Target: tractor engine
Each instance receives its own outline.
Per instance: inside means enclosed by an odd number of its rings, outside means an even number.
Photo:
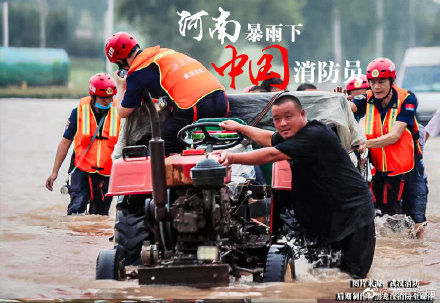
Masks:
[[[194,187],[190,187],[185,190],[180,190],[181,195],[177,192],[178,197],[170,208],[170,214],[173,219],[173,226],[177,232],[176,247],[178,251],[186,253],[193,252],[200,245],[215,245],[215,242],[228,235],[230,223],[230,208],[229,195],[226,187],[224,187],[224,179],[226,176],[226,169],[219,164],[216,160],[205,158],[192,168],[190,172]]]

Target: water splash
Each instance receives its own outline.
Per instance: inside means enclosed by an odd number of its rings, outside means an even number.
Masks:
[[[414,225],[414,221],[410,217],[403,214],[397,214],[392,216],[384,215],[380,217],[376,217],[375,219],[376,235],[383,237],[398,238],[409,238],[412,229]]]

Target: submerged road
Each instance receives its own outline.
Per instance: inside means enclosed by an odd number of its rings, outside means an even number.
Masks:
[[[245,278],[226,287],[203,289],[187,287],[152,286],[139,286],[136,281],[95,281],[95,262],[99,251],[114,246],[107,238],[112,235],[114,219],[114,203],[109,217],[93,216],[65,216],[68,197],[60,194],[59,189],[66,177],[67,161],[63,164],[53,192],[46,191],[44,184],[51,171],[56,149],[62,135],[66,121],[71,111],[77,104],[78,100],[2,99],[0,105],[0,298],[19,298],[42,299],[65,298],[112,298],[116,299],[199,298],[225,299],[236,298],[252,298],[264,301],[325,298],[334,299],[337,293],[360,291],[350,287],[349,277],[335,269],[312,270],[303,260],[297,261],[298,281],[292,284],[284,283],[265,284],[255,283]],[[408,231],[403,227],[400,233],[393,232],[380,220],[376,223],[378,237],[375,257],[369,278],[385,282],[396,279],[423,281],[424,289],[433,289],[440,298],[440,166],[440,138],[429,139],[425,149],[425,165],[429,180],[428,224],[426,240],[413,240],[407,235]]]

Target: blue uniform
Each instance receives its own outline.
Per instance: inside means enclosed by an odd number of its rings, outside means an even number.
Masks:
[[[187,109],[180,109],[179,107],[172,105],[171,113],[163,123],[161,133],[165,143],[165,152],[168,156],[171,153],[180,153],[185,147],[182,143],[177,140],[177,134],[179,130],[185,126],[190,124],[200,118],[208,118],[225,117],[228,112],[228,102],[224,91],[219,90],[211,93],[200,99],[194,107]],[[121,103],[122,107],[127,108],[136,108],[140,106],[142,101],[142,93],[146,88],[153,98],[157,98],[168,95],[163,89],[160,84],[160,76],[158,67],[153,64],[147,67],[131,73],[127,78],[126,92]]]
[[[63,135],[63,137],[69,140],[73,141],[75,135],[77,130],[77,108],[74,108],[71,113],[70,117],[69,117],[67,123],[66,121],[66,126],[65,131]]]
[[[427,185],[427,181],[424,175],[424,167],[421,154],[420,156],[415,149],[415,163],[414,167],[409,173],[405,174],[405,184],[402,196],[403,203],[402,208],[403,212],[408,215],[417,223],[426,222],[426,209],[428,189]],[[414,133],[414,119],[418,103],[417,99],[413,93],[409,92],[410,94],[403,102],[400,113],[396,116],[396,121],[407,123],[407,127],[411,132],[415,140],[417,140],[419,135]],[[353,102],[357,106],[357,111],[354,116],[359,119],[366,115],[365,114],[367,101],[366,94],[354,97]],[[397,104],[397,93],[393,88],[393,95],[391,100],[387,106],[383,108],[380,101],[373,98],[374,104],[381,114],[382,122],[385,118],[386,112]]]
[[[127,77],[126,86],[126,91],[123,99],[121,105],[125,108],[138,108],[141,104],[143,89],[147,89],[151,96],[156,99],[163,96],[166,96],[167,94],[162,88],[160,84],[160,75],[157,66],[153,64],[149,66],[138,71],[134,72]]]
[[[410,94],[404,101],[400,113],[396,116],[396,121],[404,122],[408,124],[410,131],[414,132],[413,131],[413,124],[414,118],[418,103],[416,98],[414,94],[410,92]],[[357,106],[357,111],[355,114],[356,117],[361,118],[365,115],[367,101],[366,94],[363,95],[355,96],[352,102]],[[393,95],[391,100],[387,106],[383,108],[380,101],[374,99],[374,96],[372,97],[375,105],[381,114],[382,121],[383,121],[388,110],[397,104],[397,93],[393,88]],[[408,107],[408,104],[413,105]]]
[[[104,197],[108,190],[109,181],[109,177],[104,176],[97,174],[90,174],[77,168],[71,175],[70,185],[68,186],[70,197],[70,202],[68,206],[67,214],[84,213],[87,209],[87,204],[89,204],[89,214],[108,215],[112,197]],[[74,108],[66,124],[65,131],[63,135],[64,138],[73,141],[77,131],[77,108]],[[102,115],[106,115],[108,111],[100,112],[96,111],[92,106],[93,113],[97,121],[101,121]],[[69,173],[74,167],[74,153],[73,153],[69,170]],[[102,132],[102,127],[99,131]]]

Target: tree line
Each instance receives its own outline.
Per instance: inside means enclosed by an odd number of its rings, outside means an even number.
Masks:
[[[430,0],[377,0],[373,1],[331,0],[318,1],[306,0],[269,1],[255,0],[238,1],[234,0],[211,1],[199,0],[115,0],[115,30],[126,30],[135,29],[141,36],[146,45],[160,45],[187,53],[201,61],[206,65],[216,61],[229,41],[223,45],[216,39],[211,39],[208,34],[208,28],[213,27],[214,21],[210,19],[219,17],[219,6],[231,13],[228,20],[237,20],[242,25],[240,39],[234,44],[239,50],[253,44],[262,48],[271,44],[263,39],[259,42],[252,43],[245,39],[248,24],[274,25],[272,24],[302,24],[301,33],[293,44],[290,40],[290,31],[284,31],[282,41],[276,43],[289,49],[289,59],[300,61],[334,60],[338,39],[335,39],[335,25],[339,21],[340,57],[344,60],[360,60],[364,64],[380,54],[399,62],[406,48],[410,46],[429,46],[440,45],[440,5],[438,1]],[[108,0],[36,0],[9,0],[9,46],[41,47],[41,14],[45,15],[45,46],[63,48],[72,56],[85,57],[103,57],[104,36],[104,18]],[[209,14],[203,20],[204,38],[200,41],[196,41],[191,33],[184,38],[179,32],[178,22],[180,18],[177,13],[185,10],[193,14],[203,10]],[[382,43],[377,44],[379,35]]]

